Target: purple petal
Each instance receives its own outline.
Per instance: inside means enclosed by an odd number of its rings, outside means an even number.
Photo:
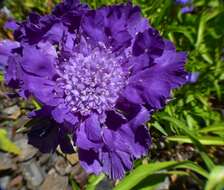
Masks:
[[[45,54],[45,52],[41,52],[41,51],[32,46],[27,46],[25,47],[24,47],[23,51],[22,66],[24,70],[34,75],[38,75],[38,76],[51,78],[56,74],[54,64],[54,57],[52,57],[48,55]]]
[[[91,173],[95,173],[97,175],[102,171],[102,167],[99,161],[99,157],[98,153],[92,150],[88,150],[80,149],[78,151],[79,155],[80,163],[83,168],[88,172]]]
[[[81,124],[77,132],[77,134],[76,145],[80,148],[87,150],[92,149],[98,149],[102,147],[101,134],[101,130],[99,124],[99,122],[94,121],[94,123],[90,123],[92,122],[95,116],[89,117],[86,121]],[[93,132],[93,134],[90,133]],[[95,128],[95,132],[94,130]],[[94,128],[91,128],[92,127]]]
[[[103,152],[102,154],[103,170],[110,178],[115,179],[119,179],[123,178],[125,173],[125,169],[123,164],[119,156],[114,152]]]
[[[188,76],[187,74],[186,79],[188,83],[196,83],[199,77],[200,73],[198,72],[191,72],[193,73],[188,73]]]
[[[151,58],[153,59],[158,57],[162,55],[164,47],[164,43],[162,38],[159,34],[159,32],[151,28],[149,28],[149,29],[141,33],[137,33],[139,34],[137,35],[133,46],[133,55],[135,56],[139,56],[142,54],[146,54]]]
[[[188,7],[185,7],[181,8],[182,15],[183,14],[192,13],[194,9],[194,7],[192,6]]]
[[[136,34],[140,32],[144,32],[146,30],[150,27],[147,19],[142,16],[140,8],[137,6],[130,8],[130,13],[128,13],[128,18],[127,25],[128,23],[127,27],[130,34],[131,34],[134,38]]]
[[[52,111],[52,115],[55,120],[59,123],[69,122],[70,123],[73,125],[75,125],[78,121],[77,117],[72,113],[70,111],[65,105],[61,104],[61,105],[53,110]]]
[[[96,114],[92,114],[89,118],[86,119],[85,124],[85,129],[86,135],[88,139],[94,142],[97,142],[101,140],[101,128],[99,120],[97,115]]]
[[[4,26],[4,29],[8,29],[14,31],[17,29],[18,29],[19,25],[14,21],[12,20],[10,20],[6,22]]]
[[[4,67],[8,65],[8,59],[11,54],[12,56],[12,50],[19,47],[21,45],[17,42],[16,42],[9,40],[2,40],[4,41],[0,41],[0,64],[4,66]]]
[[[109,112],[107,112],[107,116],[106,121],[105,123],[108,128],[109,126],[109,128],[114,130],[119,127],[123,124],[127,122],[126,121],[125,117],[122,116],[124,115],[117,113],[119,112],[111,111]]]

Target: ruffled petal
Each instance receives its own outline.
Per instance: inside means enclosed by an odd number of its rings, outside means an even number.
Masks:
[[[61,104],[59,104],[61,105],[52,110],[52,113],[51,111],[52,116],[58,123],[62,123],[67,122],[73,124],[71,125],[75,125],[78,121],[78,118],[72,113],[71,112],[65,105]]]
[[[21,64],[24,70],[27,72],[37,76],[48,78],[52,78],[56,73],[54,65],[55,59],[56,58],[49,55],[48,55],[44,52],[32,46],[25,46],[23,50],[23,56],[21,62]]]
[[[134,7],[130,4],[123,4],[125,5],[120,5],[105,7],[101,8],[96,11],[92,11],[87,14],[83,17],[82,27],[85,33],[95,41],[97,42],[99,41],[105,43],[107,46],[109,43],[113,50],[115,50],[127,48],[131,45],[132,39],[138,32],[142,32],[148,28],[149,26],[146,20],[141,17],[140,11],[138,7]]]
[[[141,56],[139,55],[144,54],[148,55],[149,58],[154,59],[162,55],[164,48],[164,42],[158,31],[152,28],[149,28],[149,29],[143,32],[139,33],[138,34],[133,45],[133,55],[136,56]]]
[[[123,178],[125,173],[125,169],[121,159],[120,158],[117,154],[116,152],[103,152],[102,154],[103,170],[110,178],[115,179],[119,179]]]
[[[35,97],[36,97],[38,101],[45,104],[46,105],[51,106],[55,106],[60,104],[63,103],[63,100],[54,93],[54,90],[55,84],[53,81],[47,80],[43,78],[30,76],[27,75],[26,78],[24,75],[25,81],[24,79],[25,83],[23,85],[22,89],[27,91]]]
[[[13,55],[12,50],[17,48],[21,45],[19,43],[14,41],[8,40],[2,40],[4,41],[0,41],[0,65],[2,65],[4,67],[8,65],[8,60],[9,56]]]
[[[127,139],[123,138],[118,131],[114,131],[107,128],[102,128],[104,146],[102,149],[102,154],[100,158],[101,162],[103,166],[103,170],[110,178],[115,179],[121,179],[124,175],[125,171],[132,168],[132,154],[129,147]]]
[[[80,148],[78,151],[80,163],[83,168],[89,173],[95,173],[97,175],[102,171],[102,167],[99,161],[99,157],[98,153],[93,150],[85,150]]]
[[[165,41],[165,49],[162,56],[156,59],[155,60],[156,65],[154,67],[154,72],[156,73],[160,73],[161,80],[167,80],[171,86],[172,88],[176,88],[182,85],[186,82],[186,78],[187,74],[184,67],[185,65],[187,56],[185,52],[176,52],[174,45],[172,48],[172,43],[168,41]]]
[[[35,13],[31,13],[28,18],[28,20],[22,23],[20,23],[20,26],[15,30],[14,35],[15,39],[18,41],[28,42],[30,44],[34,44],[39,42],[42,38],[45,33],[50,30],[52,26],[56,21],[55,17],[54,17],[50,15],[44,16],[40,16],[39,14]]]
[[[150,114],[148,110],[146,108],[142,107],[136,115],[127,123],[123,125],[119,128],[117,132],[118,132],[122,139],[125,139],[127,144],[129,145],[129,148],[131,153],[134,157],[138,158],[144,155],[148,152],[149,147],[151,143],[149,132],[145,126],[144,125],[149,119],[150,118]]]
[[[131,8],[129,13],[128,14],[128,18],[127,25],[128,31],[134,38],[139,32],[143,32],[149,28],[150,26],[147,19],[142,16],[140,8],[137,6]]]
[[[171,89],[178,87],[186,82],[186,73],[184,69],[184,66],[186,58],[186,54],[181,52],[176,52],[171,43],[166,41],[165,40],[166,47],[164,51],[162,56],[154,60],[155,63],[150,67],[135,74],[129,79],[129,84],[124,91],[124,96],[130,101],[136,103],[142,104],[146,102],[151,108],[159,109],[163,107],[166,103],[166,99],[170,96]],[[128,93],[132,92],[133,96]]]
[[[88,139],[94,142],[99,142],[101,139],[101,128],[98,116],[96,114],[92,114],[89,118],[86,119],[85,124],[85,129],[86,135]]]
[[[82,123],[77,131],[77,135],[76,144],[78,147],[86,150],[93,149],[97,150],[102,147],[101,130],[100,124],[96,116],[97,115],[93,115],[88,118]]]
[[[114,111],[109,111],[111,112],[107,112],[105,124],[106,124],[106,126],[113,130],[115,130],[123,124],[126,123],[126,119],[123,115],[119,113]]]

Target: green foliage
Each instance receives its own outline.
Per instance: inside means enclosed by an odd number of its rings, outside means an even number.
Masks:
[[[165,170],[179,168],[187,168],[198,173],[199,174],[207,178],[208,176],[207,172],[202,168],[192,162],[188,161],[180,162],[173,161],[169,161],[167,162],[158,162],[147,164],[141,165],[139,166],[133,171],[113,189],[116,190],[125,190],[129,189],[130,190],[140,183],[141,181],[147,177],[150,184],[147,184],[147,187],[155,186],[161,179],[163,175],[164,177],[164,173],[156,173],[162,170]]]
[[[89,177],[88,183],[86,187],[86,190],[95,190],[96,186],[105,178],[105,175],[102,174],[98,176],[92,175]]]
[[[223,190],[224,186],[224,166],[216,166],[212,171],[209,176],[208,181],[206,185],[205,190]]]
[[[2,73],[0,71],[0,82],[4,80],[4,77]]]
[[[18,155],[20,153],[20,149],[13,143],[10,140],[7,135],[7,133],[4,129],[0,129],[0,150],[11,153]]]
[[[32,11],[35,11],[41,13],[46,13],[51,11],[53,7],[56,3],[60,2],[60,0],[22,0],[24,1],[18,0],[5,0],[4,3],[4,4],[10,11],[10,15],[11,13],[13,17],[19,20],[24,19],[27,15],[29,13]]]

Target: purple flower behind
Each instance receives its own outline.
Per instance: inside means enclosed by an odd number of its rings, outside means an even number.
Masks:
[[[199,77],[200,73],[198,72],[191,72],[193,73],[188,73],[188,75],[186,77],[187,82],[192,83],[196,83]]]
[[[192,3],[192,0],[176,0],[176,3],[183,4],[184,5],[190,3]]]
[[[86,5],[82,4],[77,0],[66,0],[57,6],[50,15],[43,16],[33,13],[23,23],[17,23],[18,27],[15,27],[14,36],[16,41],[1,42],[0,54],[3,58],[6,69],[5,78],[8,85],[19,90],[20,96],[27,98],[32,95],[43,107],[40,111],[32,112],[31,117],[35,119],[40,119],[41,122],[31,125],[31,129],[28,135],[29,142],[44,152],[53,152],[59,144],[63,152],[73,152],[73,144],[77,147],[81,165],[89,172],[97,174],[103,172],[113,179],[119,179],[123,177],[126,171],[132,169],[134,160],[147,154],[151,141],[146,124],[153,112],[164,107],[170,95],[172,89],[179,87],[186,82],[186,73],[184,67],[187,55],[183,52],[176,52],[174,45],[160,36],[159,32],[152,28],[141,14],[139,7],[134,7],[131,3],[104,7],[94,10],[89,9]],[[69,140],[71,135],[73,143]]]
[[[182,9],[181,7],[181,13],[184,14],[193,12],[194,8],[192,4],[193,4],[192,0],[176,0],[176,3],[181,5]]]
[[[194,7],[192,6],[186,6],[182,8],[181,7],[181,12],[184,14],[193,12]]]

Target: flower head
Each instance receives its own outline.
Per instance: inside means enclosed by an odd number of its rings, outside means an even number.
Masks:
[[[54,151],[58,145],[66,152],[74,151],[68,137],[72,135],[73,143],[77,148],[81,164],[88,172],[98,173],[104,172],[114,179],[119,179],[123,177],[126,171],[133,167],[133,160],[142,156],[146,155],[151,142],[148,130],[145,125],[153,111],[163,108],[169,97],[171,90],[180,86],[186,82],[186,73],[184,69],[186,54],[182,52],[176,52],[174,45],[160,36],[159,32],[150,26],[146,18],[142,17],[140,9],[130,3],[103,7],[96,10],[92,10],[76,0],[63,0],[53,11],[50,15],[42,16],[32,13],[25,22],[17,23],[14,33],[15,41],[0,41],[0,56],[3,56],[4,64],[7,65],[5,77],[7,84],[12,87],[18,89],[18,93],[25,98],[32,96],[43,105],[42,109],[32,113],[30,117],[39,118],[45,121],[33,126],[29,134],[29,143],[37,147],[43,152]],[[47,145],[43,146],[48,141],[52,142]]]

